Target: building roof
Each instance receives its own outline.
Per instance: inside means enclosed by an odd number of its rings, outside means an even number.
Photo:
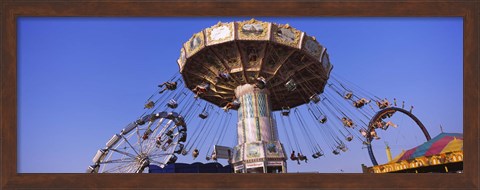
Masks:
[[[398,162],[404,160],[409,160],[420,157],[425,156],[430,156],[437,155],[443,153],[459,151],[463,151],[463,133],[441,133],[432,139],[418,146],[413,148],[406,151],[403,151],[388,163],[393,163]]]

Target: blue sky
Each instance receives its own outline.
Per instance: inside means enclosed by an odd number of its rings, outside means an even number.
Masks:
[[[251,18],[224,18],[220,17],[188,18],[36,18],[18,18],[18,172],[35,173],[83,173],[97,150],[103,147],[106,141],[143,112],[143,103],[156,90],[156,86],[178,72],[176,61],[179,56],[181,46],[195,33],[220,21],[225,22],[247,20]],[[461,18],[343,18],[313,17],[307,18],[282,17],[278,18],[255,18],[259,20],[280,23],[286,23],[313,36],[328,49],[331,62],[334,66],[332,73],[348,80],[380,97],[395,98],[406,101],[406,106],[415,105],[414,113],[426,126],[432,136],[439,134],[441,124],[445,132],[463,132],[463,23]],[[289,171],[352,172],[361,172],[361,164],[371,165],[367,152],[360,143],[350,143],[350,151],[337,156],[329,155],[322,159],[313,160],[308,164],[298,165],[289,161]],[[376,143],[378,151],[377,160],[384,156],[383,141],[408,148],[424,141],[418,128],[402,128],[401,133]],[[399,118],[400,122],[408,123],[407,119]],[[232,128],[228,134],[232,134],[236,129]]]

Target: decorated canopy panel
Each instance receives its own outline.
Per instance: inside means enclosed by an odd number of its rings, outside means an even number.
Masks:
[[[265,78],[267,83],[266,87],[272,95],[272,110],[279,110],[283,107],[294,107],[306,103],[311,96],[322,92],[332,68],[325,48],[313,36],[309,36],[287,24],[278,24],[253,20],[225,23],[220,22],[215,25],[195,34],[184,44],[177,62],[187,87],[193,89],[198,85],[209,83],[211,88],[200,97],[218,106],[223,106],[235,98],[234,89],[238,86],[245,84],[254,84],[259,77]],[[285,85],[289,80],[296,84],[296,90],[288,90]],[[219,76],[224,73],[228,73],[229,80],[221,80]]]

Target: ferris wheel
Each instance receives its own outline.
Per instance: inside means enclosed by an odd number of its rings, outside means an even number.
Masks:
[[[147,115],[138,120],[127,125],[120,133],[116,134],[107,142],[105,147],[97,151],[92,161],[95,163],[87,168],[87,173],[143,173],[150,164],[154,164],[162,167],[167,164],[174,163],[177,159],[176,154],[181,154],[184,149],[184,143],[187,137],[187,128],[183,117],[175,112],[163,112]]]

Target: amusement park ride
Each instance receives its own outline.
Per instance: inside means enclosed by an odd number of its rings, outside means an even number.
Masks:
[[[430,136],[424,126],[412,113],[413,107],[405,111],[404,101],[399,107],[395,99],[391,103],[386,99],[382,99],[332,74],[332,66],[326,49],[315,38],[287,24],[277,24],[253,19],[240,22],[220,23],[194,34],[183,46],[178,61],[179,73],[159,86],[158,90],[145,103],[145,113],[114,135],[94,156],[92,165],[88,167],[87,173],[141,173],[152,164],[162,167],[176,162],[179,156],[191,156],[195,159],[204,153],[207,160],[227,159],[234,169],[234,173],[286,173],[288,159],[298,164],[330,154],[337,155],[348,150],[346,142],[357,141],[364,144],[368,151],[373,165],[378,165],[372,150],[372,142],[380,137],[375,130],[386,130],[390,127],[399,127],[387,119],[400,112],[414,120],[428,141]],[[223,141],[230,121],[237,111],[236,128],[237,132],[236,147],[219,146]],[[281,123],[287,138],[280,141],[277,122]],[[212,139],[208,150],[199,149],[208,139]],[[302,149],[299,144],[300,139],[305,140],[309,152]],[[312,135],[319,131],[321,136]]]

